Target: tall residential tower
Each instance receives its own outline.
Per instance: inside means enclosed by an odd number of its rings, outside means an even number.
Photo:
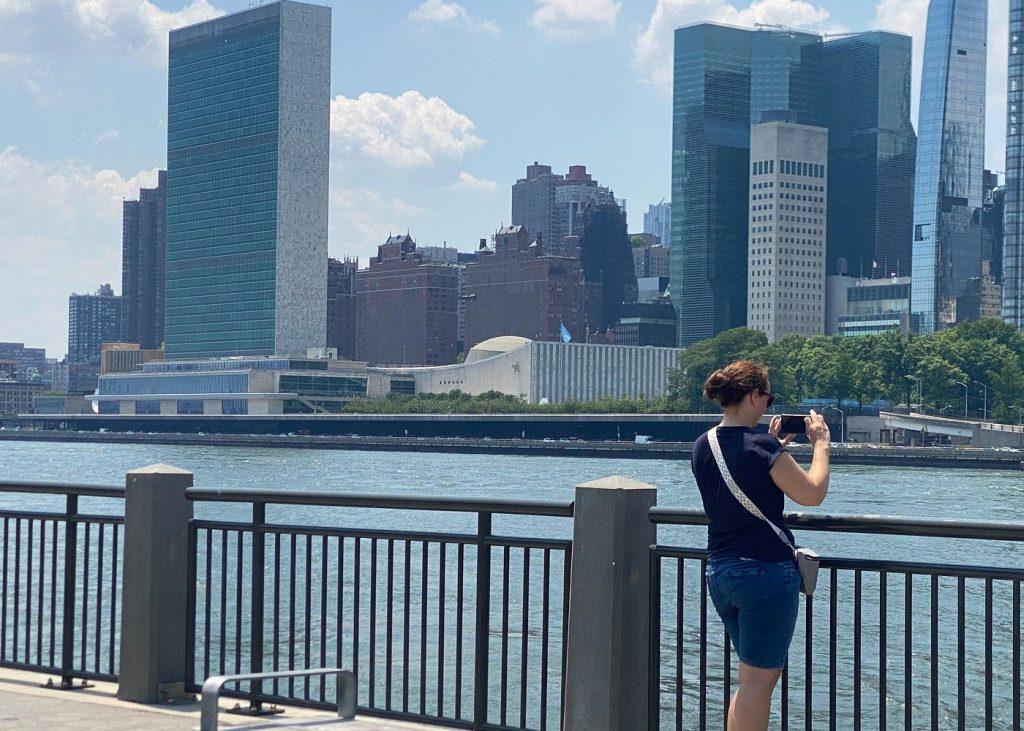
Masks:
[[[122,260],[122,330],[120,339],[126,342],[138,343],[142,349],[158,349],[162,347],[164,333],[165,260],[166,171],[159,170],[157,188],[141,189],[138,201],[123,201]]]
[[[282,0],[170,32],[169,56],[165,349],[168,358],[244,355],[295,355],[326,346],[327,238],[331,9],[287,0]]]
[[[928,13],[920,105],[914,213],[911,310],[918,318],[920,332],[935,332],[965,319],[964,304],[971,280],[981,278],[983,236],[981,222],[985,136],[986,38],[987,0],[931,0]]]
[[[1006,142],[1006,181],[1004,211],[1004,231],[1001,274],[1003,285],[1002,317],[1005,321],[1014,325],[1020,330],[1024,330],[1024,0],[1010,0],[1009,21],[1009,55]]]

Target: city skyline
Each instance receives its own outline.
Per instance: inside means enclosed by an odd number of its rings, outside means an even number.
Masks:
[[[674,27],[706,19],[742,24],[781,22],[814,30],[857,30],[880,27],[923,37],[923,2],[890,0],[852,8],[841,2],[703,3],[652,0],[644,3],[578,2],[590,12],[569,18],[553,2],[513,8],[497,3],[412,2],[369,8],[329,2],[335,13],[334,52],[330,255],[367,257],[389,232],[410,229],[422,241],[471,249],[472,243],[510,220],[508,189],[528,162],[540,158],[560,170],[580,162],[629,203],[630,231],[640,231],[646,206],[669,195],[671,37]],[[38,344],[59,357],[66,334],[65,294],[119,276],[120,202],[155,184],[155,170],[166,164],[160,121],[166,102],[165,32],[171,27],[246,8],[248,3],[163,1],[81,3],[68,0],[55,10],[18,3],[5,7],[0,64],[0,102],[16,113],[0,122],[0,222],[10,245],[0,250],[0,269],[9,272],[0,304],[0,327],[6,338]],[[992,85],[1005,84],[1005,56],[1000,66],[998,44],[990,44],[989,167],[1002,170],[1002,125]],[[1005,2],[992,2],[989,36],[1006,39]],[[516,98],[529,98],[523,109],[545,104],[543,120],[532,114],[524,135],[523,114],[510,112]],[[52,260],[67,263],[42,282],[34,275]],[[580,112],[598,109],[602,125],[579,124]],[[44,197],[61,205],[57,216],[40,217]],[[481,67],[465,73],[464,53],[476,53]],[[503,81],[502,94],[483,93],[496,74]],[[367,109],[379,111],[383,129],[368,122]],[[559,84],[546,82],[553,68],[559,68]],[[339,118],[356,123],[339,130]],[[396,42],[381,45],[380,33]],[[416,61],[429,53],[431,65]],[[400,132],[393,122],[409,122]]]

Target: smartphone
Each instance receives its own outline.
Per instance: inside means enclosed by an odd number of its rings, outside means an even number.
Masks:
[[[783,414],[781,418],[780,435],[795,434],[805,434],[806,430],[805,415],[787,415]]]

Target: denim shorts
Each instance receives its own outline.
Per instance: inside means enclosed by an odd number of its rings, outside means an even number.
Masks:
[[[770,562],[738,558],[727,558],[708,561],[706,572],[711,599],[726,628],[730,639],[741,661],[750,666],[763,669],[780,669],[784,667],[793,635],[798,612],[800,577],[794,561]]]

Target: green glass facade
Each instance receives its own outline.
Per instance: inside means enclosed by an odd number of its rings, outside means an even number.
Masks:
[[[248,20],[215,34],[182,31],[172,32],[169,58],[166,307],[166,348],[168,357],[211,356],[230,354],[273,354],[275,343],[275,306],[280,5],[274,5],[244,14]]]

